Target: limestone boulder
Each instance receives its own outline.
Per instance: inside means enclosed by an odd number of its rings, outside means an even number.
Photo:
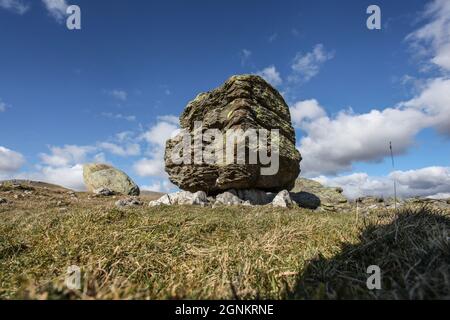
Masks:
[[[289,190],[293,188],[300,171],[301,156],[295,146],[296,140],[289,109],[281,94],[261,77],[254,75],[240,75],[232,77],[219,87],[211,91],[199,94],[195,99],[188,103],[180,118],[181,133],[167,141],[165,152],[165,169],[169,176],[170,181],[180,188],[191,192],[204,191],[208,194],[218,194],[231,189],[257,189],[265,191],[278,192],[285,189]],[[217,138],[203,139],[200,147],[194,143],[187,146],[190,163],[175,161],[173,155],[180,156],[179,148],[188,135],[192,141],[209,129],[215,130],[225,137],[228,132],[241,132],[248,133],[254,130],[264,129],[268,131],[266,143],[251,144],[245,134],[237,134],[236,145],[243,143],[247,155],[265,152],[270,157],[279,159],[279,164],[275,171],[268,174],[264,170],[271,166],[258,156],[256,162],[250,162],[248,158],[243,163],[238,161],[237,152],[234,152],[234,161],[225,162],[221,160],[220,152],[204,153],[205,149],[214,150],[221,150],[223,156],[226,152],[226,139]],[[199,161],[195,161],[195,155],[200,151],[204,152]],[[278,130],[279,136],[269,136],[272,129]]]
[[[140,194],[139,188],[128,175],[124,173],[124,172],[109,165],[103,164],[87,164],[83,166],[83,178],[88,191],[92,192],[102,190],[100,189],[107,190],[119,194],[137,196]]]

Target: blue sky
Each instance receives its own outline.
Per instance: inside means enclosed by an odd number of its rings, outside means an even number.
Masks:
[[[143,187],[165,191],[171,188],[162,170],[162,144],[176,126],[175,118],[198,93],[215,88],[233,74],[254,73],[262,75],[282,92],[292,110],[299,148],[303,155],[302,174],[332,185],[343,185],[366,192],[389,193],[389,181],[393,176],[388,151],[389,140],[393,141],[396,154],[396,177],[404,183],[404,194],[417,193],[425,195],[450,193],[450,123],[449,63],[450,48],[450,5],[446,0],[374,1],[355,0],[339,1],[217,1],[67,0],[0,0],[0,176],[45,180],[75,188],[81,188],[80,164],[89,161],[105,161],[123,169]],[[65,8],[73,4],[79,5],[82,15],[82,30],[67,30]],[[367,7],[375,3],[381,8],[382,30],[370,30],[366,27]],[[421,182],[435,176],[433,187]]]

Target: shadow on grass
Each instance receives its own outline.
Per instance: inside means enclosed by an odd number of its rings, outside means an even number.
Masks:
[[[450,216],[433,211],[427,208],[417,209],[404,209],[392,223],[385,225],[371,225],[365,229],[361,235],[357,244],[344,244],[340,254],[328,259],[321,256],[310,262],[303,273],[299,276],[293,290],[287,291],[286,298],[291,299],[450,299]],[[378,265],[381,270],[381,290],[368,290],[366,283],[371,274],[366,273],[369,265]]]

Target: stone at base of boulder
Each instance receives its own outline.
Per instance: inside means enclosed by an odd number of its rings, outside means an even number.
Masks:
[[[290,208],[294,206],[294,203],[291,198],[290,194],[287,190],[283,190],[276,195],[272,202],[272,206],[275,207],[286,208]]]
[[[163,205],[195,205],[206,206],[208,203],[206,192],[200,191],[193,193],[186,191],[182,191],[174,193],[163,195],[160,199],[152,201],[148,204],[151,207]]]
[[[110,196],[115,195],[115,192],[107,188],[99,188],[94,190],[93,189],[93,193],[96,195],[101,196]]]

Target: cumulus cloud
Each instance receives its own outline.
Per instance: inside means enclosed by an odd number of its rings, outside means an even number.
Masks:
[[[71,189],[80,191],[85,190],[85,187],[83,177],[83,168],[82,164],[78,164],[69,166],[57,167],[47,166],[39,167],[37,171],[28,173],[22,173],[16,176],[17,179],[23,179],[39,181],[50,183],[62,186]]]
[[[107,142],[101,142],[103,143],[99,143],[99,147],[111,153],[112,154],[120,156],[138,156],[141,152],[140,145],[136,143],[131,143],[127,144],[124,146],[119,145],[115,143]]]
[[[262,70],[257,72],[257,75],[261,76],[263,78],[268,82],[275,86],[282,84],[282,79],[279,72],[276,70],[275,66],[272,65]]]
[[[21,0],[0,0],[0,8],[2,8],[18,14],[22,15],[27,12],[30,8],[30,6]]]
[[[176,186],[173,185],[170,181],[166,180],[158,180],[149,185],[145,185],[141,186],[141,190],[147,191],[160,192],[168,193],[173,191],[176,190]]]
[[[317,75],[319,73],[320,69],[325,62],[334,58],[335,54],[333,51],[328,51],[324,48],[323,44],[316,44],[312,51],[304,54],[300,52],[296,54],[296,55],[291,66],[293,72],[289,77],[289,81],[294,82],[307,82]]]
[[[25,162],[25,159],[23,155],[15,151],[14,151],[2,146],[0,146],[0,175],[8,175],[15,172],[19,170]]]
[[[300,141],[299,149],[304,158],[302,163],[303,173],[308,176],[327,175],[332,175],[351,170],[353,162],[378,162],[390,154],[389,142],[393,142],[395,155],[405,153],[415,142],[415,137],[421,130],[431,127],[446,135],[450,135],[450,83],[450,79],[437,78],[428,82],[420,94],[409,101],[401,102],[397,106],[378,110],[374,109],[367,113],[356,114],[351,110],[340,111],[335,117],[328,116],[324,108],[315,100],[298,101],[291,109],[294,125],[303,130],[306,134]]]
[[[428,56],[432,64],[436,65],[446,71],[450,71],[450,1],[446,0],[434,0],[427,5],[422,17],[430,21],[422,27],[408,35],[406,39],[412,43],[414,50],[423,56]]]
[[[87,155],[96,151],[97,150],[95,147],[91,146],[66,145],[62,147],[52,146],[49,147],[51,153],[41,153],[40,156],[41,162],[45,165],[53,167],[66,167],[85,162]]]
[[[312,99],[310,100],[300,101],[294,104],[294,106],[290,108],[291,118],[293,122],[294,126],[299,127],[299,128],[303,126],[305,121],[311,121],[316,120],[322,117],[326,116],[326,113],[322,107],[321,107],[316,99]]]
[[[389,197],[394,195],[394,180],[396,183],[398,196],[402,198],[406,198],[418,196],[433,198],[446,198],[446,195],[450,195],[450,167],[436,167],[428,167],[415,170],[403,171],[396,171],[387,176],[377,177],[370,176],[365,173],[356,173],[349,175],[330,178],[323,176],[313,179],[325,185],[342,187],[346,196],[352,199],[363,196],[372,196]]]
[[[62,22],[66,16],[66,13],[68,6],[67,2],[64,0],[42,0],[49,14],[58,22]]]
[[[149,150],[147,151],[148,157],[142,158],[133,165],[134,170],[139,176],[146,177],[167,177],[164,168],[164,154],[165,144],[167,140],[175,135],[179,132],[178,118],[172,115],[168,115],[164,116],[158,117],[158,122],[147,130],[146,132],[142,134],[141,138],[149,144]]]
[[[429,81],[422,92],[416,97],[408,101],[400,103],[399,106],[418,110],[427,115],[426,122],[430,123],[437,128],[439,132],[450,136],[450,79],[446,78],[437,78]]]

